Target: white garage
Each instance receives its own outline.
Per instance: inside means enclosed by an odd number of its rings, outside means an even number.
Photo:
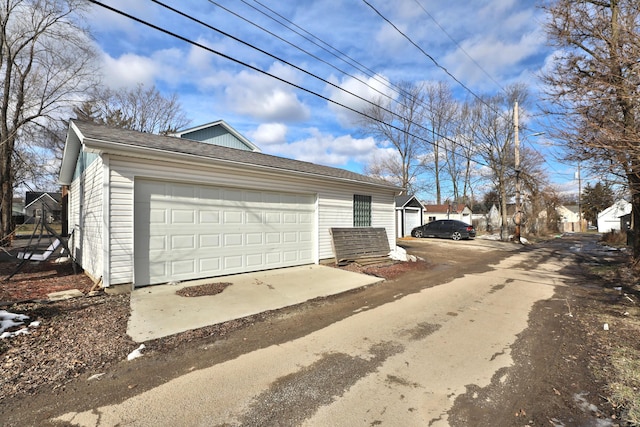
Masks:
[[[402,195],[395,198],[396,212],[396,236],[399,238],[410,236],[412,229],[423,224],[424,213],[424,206],[415,196],[407,195]]]
[[[215,129],[203,128],[203,140],[188,140],[173,136],[163,136],[113,128],[87,122],[71,121],[65,147],[59,182],[69,188],[67,225],[74,234],[70,246],[76,260],[88,275],[105,286],[128,284],[137,287],[168,282],[207,278],[247,272],[317,263],[334,257],[330,229],[335,228],[362,227],[385,228],[390,248],[395,246],[394,198],[400,188],[386,182],[346,170],[264,154],[253,150],[242,149],[237,134],[226,125]]]
[[[250,190],[148,180],[136,180],[135,185],[134,229],[135,283],[152,284],[186,280],[253,271],[314,263],[314,239],[315,195],[310,195]]]

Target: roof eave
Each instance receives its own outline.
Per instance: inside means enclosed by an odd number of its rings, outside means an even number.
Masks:
[[[156,148],[130,145],[117,142],[100,140],[91,138],[83,138],[82,143],[87,150],[103,153],[116,154],[133,154],[143,158],[150,158],[150,151],[156,157],[165,160],[168,156],[175,160],[179,158],[190,163],[194,161],[211,164],[238,165],[259,170],[285,172],[294,175],[321,178],[335,181],[355,183],[380,188],[384,188],[398,192],[402,191],[402,188],[382,182],[378,183],[362,181],[352,179],[314,173],[254,164],[236,161],[196,155],[194,154],[169,151]]]
[[[43,193],[43,194],[38,197],[28,204],[29,205],[24,206],[25,209],[30,207],[32,205],[39,201],[46,196],[53,202],[55,203],[59,203],[58,201],[54,199],[51,195],[46,192]]]
[[[58,183],[61,185],[70,185],[72,181],[75,171],[78,158],[82,144],[82,134],[73,121],[71,121],[64,147],[63,156]]]

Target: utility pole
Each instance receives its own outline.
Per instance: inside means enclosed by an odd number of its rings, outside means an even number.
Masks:
[[[578,204],[579,226],[579,230],[582,234],[583,230],[583,218],[582,213],[581,192],[581,166],[579,162],[578,165],[577,171],[578,185]]]
[[[515,192],[516,190],[515,199],[515,210],[516,210],[514,218],[515,226],[514,241],[517,243],[521,243],[521,194],[520,171],[520,152],[518,108],[518,103],[515,101],[514,108],[514,134],[515,156],[515,169],[516,177]]]

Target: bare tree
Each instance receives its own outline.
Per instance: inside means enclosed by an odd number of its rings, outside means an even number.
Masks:
[[[520,179],[522,184],[524,199],[524,217],[522,222],[526,231],[535,234],[543,231],[537,222],[536,218],[546,209],[545,189],[548,188],[548,179],[547,174],[544,168],[545,161],[541,153],[529,147],[523,147],[520,154],[521,158],[520,169]]]
[[[116,91],[104,88],[99,88],[93,91],[90,99],[74,110],[76,116],[80,119],[98,122],[111,126],[129,129],[147,133],[164,134],[172,133],[186,126],[190,122],[182,110],[177,94],[172,94],[164,97],[155,86],[146,88],[141,83],[132,89]]]
[[[478,125],[473,119],[471,106],[467,103],[463,103],[457,109],[454,133],[456,135],[443,141],[443,146],[446,154],[445,161],[445,168],[452,182],[454,197],[457,201],[467,204],[473,204],[473,191],[472,180],[476,163],[474,159],[475,154],[474,137],[476,133],[474,125]]]
[[[502,218],[501,239],[506,241],[508,237],[508,227],[507,204],[509,192],[509,185],[513,186],[514,178],[514,127],[513,106],[516,101],[521,105],[526,105],[527,91],[525,85],[517,84],[506,88],[504,93],[491,97],[486,97],[482,101],[476,100],[473,105],[474,137],[478,155],[489,168],[490,178],[500,197],[500,209]]]
[[[5,239],[11,233],[12,207],[16,152],[21,144],[30,144],[24,137],[28,128],[37,126],[46,127],[48,121],[54,119],[72,102],[78,99],[88,86],[92,85],[95,74],[93,45],[87,32],[77,20],[85,2],[73,0],[2,0],[0,4],[0,95],[2,99],[0,106],[0,197],[1,203],[0,226],[0,239]]]
[[[425,85],[425,114],[426,124],[431,130],[430,140],[423,142],[425,152],[431,151],[433,154],[430,164],[422,164],[428,169],[433,171],[436,194],[437,204],[441,204],[442,200],[441,180],[441,176],[443,172],[443,163],[447,163],[449,174],[451,176],[454,189],[454,198],[458,199],[457,182],[455,168],[452,164],[454,158],[450,158],[449,149],[456,149],[446,142],[448,142],[448,136],[451,132],[454,126],[454,122],[458,108],[458,104],[453,97],[450,86],[443,82],[438,82]]]
[[[555,130],[555,137],[565,141],[568,149],[568,158],[582,162],[583,166],[589,166],[601,172],[606,168],[606,172],[623,175],[629,189],[632,205],[633,252],[636,258],[640,257],[640,161],[640,5],[637,0],[556,0],[546,7],[549,17],[546,29],[549,38],[559,49],[551,68],[543,77],[547,93],[552,104],[549,112],[555,115],[560,124]]]
[[[364,112],[368,117],[363,117],[359,124],[362,130],[388,143],[394,148],[395,154],[393,158],[380,159],[374,164],[368,166],[367,170],[404,188],[409,193],[421,190],[418,178],[421,171],[419,156],[424,155],[424,129],[425,111],[424,92],[422,86],[404,82],[397,85],[400,89],[397,101],[381,98],[376,100],[374,105],[367,108]]]

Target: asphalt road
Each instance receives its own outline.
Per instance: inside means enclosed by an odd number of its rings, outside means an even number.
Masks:
[[[560,274],[572,258],[543,256],[543,249],[519,251],[503,243],[479,240],[462,242],[427,239],[410,243],[410,250],[415,253],[434,254],[453,271],[465,262],[464,257],[450,255],[456,253],[500,252],[495,265],[484,266],[483,271],[471,271],[450,281],[407,294],[400,292],[386,303],[371,308],[364,301],[348,316],[296,339],[271,345],[178,377],[117,404],[99,407],[83,412],[70,412],[56,418],[74,425],[89,426],[133,425],[138,426],[177,425],[188,426],[241,425],[298,426],[414,425],[446,426],[453,401],[470,388],[487,386],[495,375],[512,364],[510,348],[519,333],[526,329],[529,313],[536,302],[552,298],[555,287],[570,279]],[[217,351],[215,345],[201,351]]]

